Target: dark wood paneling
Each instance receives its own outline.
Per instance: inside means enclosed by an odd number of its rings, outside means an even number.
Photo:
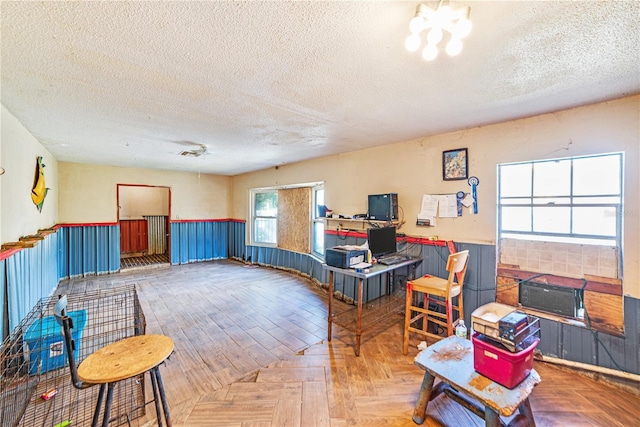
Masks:
[[[148,248],[147,225],[147,221],[143,219],[141,220],[120,220],[120,231],[121,253],[128,253],[145,252]]]

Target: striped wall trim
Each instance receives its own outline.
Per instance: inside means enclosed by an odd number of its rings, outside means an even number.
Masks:
[[[8,258],[21,251],[24,248],[11,248],[13,249],[9,249],[0,251],[0,261],[2,261]]]
[[[90,227],[111,226],[116,226],[120,224],[117,222],[96,222],[94,223],[66,223],[58,224],[57,227]]]
[[[0,262],[10,257],[28,247],[15,247],[17,248],[12,248],[0,250]],[[58,224],[48,229],[40,229],[37,234],[43,237],[56,233],[60,227]]]
[[[172,220],[168,221],[171,223],[188,223],[209,222],[230,222],[245,223],[246,221],[244,220],[228,218],[225,218],[221,219],[192,219]]]
[[[424,245],[439,246],[443,247],[447,245],[447,242],[442,240],[434,240],[423,237],[419,237],[405,236],[403,237],[398,237],[398,239],[404,239],[408,243],[412,243]],[[349,231],[325,230],[325,234],[336,235],[342,238],[347,237],[362,238],[366,239],[368,237],[366,232]]]

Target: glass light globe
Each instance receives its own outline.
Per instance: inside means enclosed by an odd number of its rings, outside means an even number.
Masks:
[[[426,60],[430,61],[435,59],[436,58],[438,54],[438,50],[436,46],[432,44],[428,44],[424,49],[422,53],[423,58]]]
[[[453,9],[449,6],[442,6],[437,9],[435,16],[435,20],[438,24],[438,25],[443,27],[447,25],[451,21],[453,17]]]
[[[441,28],[435,27],[428,32],[427,36],[427,40],[429,44],[436,45],[441,41],[443,37],[443,33]]]
[[[405,41],[405,46],[408,51],[413,52],[417,50],[420,47],[421,41],[419,34],[410,34]]]
[[[410,31],[412,34],[416,34],[423,30],[425,26],[425,22],[423,18],[420,16],[415,16],[415,17],[411,19],[409,26]]]
[[[456,38],[461,39],[467,36],[471,31],[472,27],[472,23],[469,19],[465,18],[461,18],[456,24],[453,29],[453,34]]]
[[[451,38],[451,40],[447,43],[446,50],[447,54],[451,56],[455,56],[459,54],[461,51],[463,47],[463,45],[462,41],[456,38]]]

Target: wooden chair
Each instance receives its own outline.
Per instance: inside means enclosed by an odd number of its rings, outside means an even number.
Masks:
[[[174,344],[170,337],[162,335],[138,335],[122,339],[108,345],[94,352],[76,366],[74,351],[75,344],[72,335],[73,323],[71,317],[66,316],[67,296],[63,295],[54,306],[54,315],[62,327],[71,375],[72,384],[75,388],[82,389],[95,385],[100,385],[97,401],[92,422],[93,427],[97,426],[106,391],[106,400],[104,407],[102,426],[107,427],[109,423],[114,387],[120,381],[133,378],[149,371],[153,390],[158,425],[162,427],[161,403],[167,425],[171,427],[172,423],[161,377],[159,367],[173,352]]]
[[[403,354],[408,354],[409,332],[413,332],[438,339],[444,338],[428,331],[429,322],[447,329],[447,336],[452,335],[454,329],[453,310],[457,311],[458,318],[464,318],[462,289],[466,272],[469,251],[466,250],[449,255],[446,268],[449,274],[447,279],[427,275],[407,282],[406,291],[405,319],[404,328]],[[430,308],[430,303],[444,308],[444,313]],[[422,305],[419,305],[416,293],[423,293]],[[418,328],[416,322],[422,319],[422,328]],[[453,305],[453,298],[457,298],[457,305]],[[413,316],[414,311],[417,315]]]

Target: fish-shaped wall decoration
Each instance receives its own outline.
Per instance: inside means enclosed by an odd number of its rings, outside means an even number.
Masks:
[[[34,182],[31,192],[31,197],[33,202],[36,206],[39,212],[41,212],[44,201],[49,189],[45,185],[44,164],[42,161],[42,156],[38,156],[37,159]]]

